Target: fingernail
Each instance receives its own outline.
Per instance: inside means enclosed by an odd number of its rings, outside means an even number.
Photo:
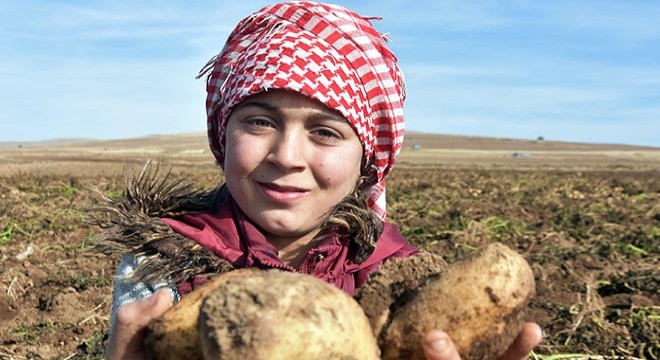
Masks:
[[[148,300],[151,306],[157,304],[158,301],[160,296],[163,291],[163,289],[159,289],[150,296]]]
[[[440,338],[434,340],[430,343],[430,347],[436,352],[442,352],[447,348],[448,344],[448,342],[446,338]]]
[[[155,305],[157,301],[158,295],[159,294],[155,293],[151,295],[147,298],[147,304],[150,305]]]
[[[427,337],[427,343],[429,348],[434,352],[441,353],[445,351],[449,345],[449,340],[448,336],[444,333],[440,332],[436,332],[431,335]]]

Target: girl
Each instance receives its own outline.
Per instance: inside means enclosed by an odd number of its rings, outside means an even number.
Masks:
[[[141,358],[143,329],[151,319],[161,315],[177,300],[203,281],[203,275],[243,267],[276,268],[313,274],[352,294],[387,258],[412,256],[418,251],[406,242],[393,224],[385,222],[385,181],[400,151],[403,138],[405,85],[394,54],[387,47],[383,36],[374,29],[368,19],[338,6],[307,2],[293,2],[270,5],[242,20],[230,35],[222,51],[203,68],[199,76],[207,75],[207,105],[209,143],[215,157],[224,170],[226,184],[211,192],[188,191],[186,186],[152,181],[149,172],[142,174],[128,191],[127,203],[113,204],[115,217],[101,237],[124,253],[115,284],[108,358]],[[428,359],[455,359],[459,357],[446,333],[432,330],[423,343]],[[506,354],[509,359],[524,358],[541,339],[539,326],[528,324]]]

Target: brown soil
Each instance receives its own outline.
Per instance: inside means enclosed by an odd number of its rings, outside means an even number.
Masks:
[[[498,240],[522,253],[533,267],[538,293],[531,303],[527,318],[541,324],[547,334],[544,342],[536,351],[537,355],[576,353],[655,359],[660,353],[660,191],[660,163],[657,149],[616,150],[627,152],[619,157],[609,156],[605,149],[588,156],[577,150],[548,153],[559,158],[544,162],[541,155],[525,158],[499,158],[482,149],[479,153],[464,152],[453,161],[448,151],[434,158],[432,149],[405,150],[403,161],[388,181],[388,219],[398,224],[403,234],[416,245],[443,256],[450,263],[481,245]],[[96,230],[84,224],[84,212],[92,203],[89,184],[116,196],[123,188],[122,170],[126,163],[143,163],[145,152],[103,154],[95,152],[99,145],[95,143],[86,147],[16,148],[0,151],[0,337],[0,359],[65,359],[102,357],[109,321],[112,276],[118,259],[101,256],[90,249],[90,241]],[[167,161],[178,172],[200,186],[214,186],[222,176],[208,153],[190,154],[161,145],[166,151],[152,156]]]
[[[391,309],[399,308],[399,303],[405,303],[410,293],[417,289],[432,275],[442,273],[448,265],[440,256],[423,250],[418,256],[404,259],[394,259],[381,266],[378,271],[371,276],[369,282],[356,291],[355,297],[368,317],[375,335],[380,336],[382,328],[389,319]]]

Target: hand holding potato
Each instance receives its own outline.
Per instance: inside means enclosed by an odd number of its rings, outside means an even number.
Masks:
[[[212,279],[199,289],[188,295],[164,315],[150,324],[145,344],[148,358],[159,359],[183,358],[188,359],[306,359],[378,359],[379,351],[368,320],[357,302],[341,290],[313,276],[274,270],[238,269]]]
[[[442,273],[430,276],[422,286],[394,301],[394,310],[388,314],[386,324],[378,334],[380,348],[384,359],[422,359],[426,356],[419,345],[430,330],[441,329],[448,333],[458,352],[466,359],[493,359],[503,355],[506,350],[523,328],[523,314],[528,302],[535,292],[534,276],[525,259],[513,250],[499,243],[492,243],[449,267]]]
[[[504,354],[499,358],[502,360],[521,360],[528,359],[531,352],[542,340],[542,331],[538,324],[534,323],[526,323],[517,337]],[[432,330],[426,336],[422,344],[425,355],[427,360],[459,360],[460,356],[454,344],[449,337],[447,333],[437,330]]]
[[[170,308],[173,300],[171,291],[163,289],[158,291],[149,297],[121,306],[117,312],[116,316],[116,320],[105,356],[108,359],[145,359],[144,337],[144,333],[148,325],[152,320],[161,316]]]

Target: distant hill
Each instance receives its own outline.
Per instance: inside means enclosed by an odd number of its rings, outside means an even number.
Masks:
[[[409,131],[406,135],[401,155],[398,159],[397,168],[435,167],[452,168],[547,169],[609,170],[613,169],[660,171],[660,148],[613,144],[595,144],[540,140],[513,139],[422,133]],[[148,159],[153,159],[183,166],[208,166],[215,163],[205,132],[167,135],[154,135],[135,138],[110,140],[64,139],[39,142],[10,142],[0,143],[0,177],[24,173],[59,174],[120,174],[128,162],[142,163]]]
[[[92,142],[97,140],[92,139],[82,138],[65,138],[61,139],[55,139],[39,141],[22,141],[0,142],[0,148],[29,148],[42,147],[59,146],[63,146],[75,144],[79,143]]]
[[[655,147],[615,144],[582,143],[532,139],[528,140],[522,139],[500,138],[456,135],[434,134],[408,131],[404,140],[404,148],[441,149],[474,150],[505,150],[528,151],[614,151],[659,150],[660,148]]]
[[[435,149],[458,150],[500,150],[523,151],[638,151],[650,150],[654,151],[660,149],[655,147],[615,144],[603,144],[570,142],[529,139],[531,140],[488,137],[436,134],[407,131],[404,143],[404,149]],[[78,148],[126,150],[152,148],[157,148],[166,153],[188,150],[194,152],[205,151],[209,148],[206,132],[195,132],[167,135],[153,135],[135,138],[110,140],[76,139],[59,139],[36,142],[0,142],[0,148],[6,149],[27,148],[60,148],[73,147]]]

